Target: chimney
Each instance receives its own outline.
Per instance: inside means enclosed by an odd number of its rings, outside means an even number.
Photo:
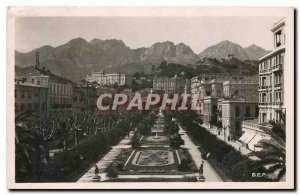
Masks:
[[[36,52],[36,68],[39,68],[39,52]]]

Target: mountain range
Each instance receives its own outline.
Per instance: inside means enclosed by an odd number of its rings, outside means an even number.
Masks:
[[[94,39],[89,42],[81,38],[75,38],[64,44],[56,47],[49,46],[45,46],[38,48],[26,53],[15,51],[15,65],[21,67],[31,66],[36,64],[35,60],[36,52],[39,52],[39,63],[40,67],[44,67],[54,73],[74,80],[83,79],[93,71],[105,71],[110,72],[117,71],[125,73],[143,72],[147,72],[151,71],[152,66],[158,66],[162,61],[166,61],[170,63],[181,64],[195,64],[203,58],[215,58],[220,59],[225,58],[228,54],[232,54],[237,58],[241,60],[256,60],[267,51],[262,48],[254,45],[244,48],[229,41],[223,41],[213,46],[209,47],[199,54],[197,54],[188,46],[183,43],[175,44],[169,41],[156,43],[148,48],[142,48],[132,49],[125,45],[124,41],[115,39],[107,40]]]

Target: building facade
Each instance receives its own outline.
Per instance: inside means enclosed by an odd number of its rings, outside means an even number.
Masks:
[[[128,75],[123,74],[118,72],[119,73],[108,73],[98,72],[94,72],[90,75],[92,76],[88,75],[87,74],[86,81],[91,83],[95,82],[101,85],[112,85],[116,84],[119,85],[131,84],[132,80],[132,77]]]
[[[247,101],[243,100],[239,99],[241,100],[226,100],[222,101],[222,126],[227,129],[225,131],[225,136],[228,141],[235,140],[236,140],[243,134],[242,129],[242,124],[244,120],[257,118],[259,113],[258,106],[258,102],[252,101]]]
[[[191,80],[191,93],[193,94],[197,94],[201,83],[205,82],[208,83],[212,81],[213,80],[217,82],[220,81],[220,82],[224,81],[233,80],[242,80],[246,78],[247,77],[240,74],[235,74],[217,73],[204,73],[206,74],[201,74],[196,77],[193,77]]]
[[[96,108],[97,99],[98,95],[97,96],[96,88],[92,86],[84,85],[74,85],[73,90],[73,96],[72,111],[75,112],[85,111],[89,111],[93,112],[96,111],[97,106]]]
[[[72,106],[73,90],[73,82],[65,78],[61,77],[43,69],[38,69],[40,68],[29,66],[31,67],[20,68],[16,69],[16,73],[15,78],[19,80],[26,79],[24,80],[32,82],[35,80],[36,84],[40,83],[41,84],[46,88],[47,88],[47,114],[51,114],[55,111],[71,111]]]
[[[178,77],[174,76],[176,77],[171,78],[165,77],[154,77],[153,82],[153,93],[159,93],[176,94],[180,94],[184,93],[185,89],[185,85],[186,83],[185,79]]]
[[[27,112],[32,112],[38,114],[42,116],[46,116],[47,114],[47,105],[48,101],[47,94],[48,77],[46,76],[33,76],[35,77],[27,78],[23,78],[19,77],[15,78],[15,117],[17,117],[21,114]]]
[[[259,123],[266,123],[270,121],[270,120],[274,120],[283,122],[284,118],[285,111],[284,98],[285,100],[284,85],[284,81],[283,77],[284,73],[285,57],[285,41],[286,37],[285,30],[285,20],[283,19],[274,25],[271,29],[273,33],[274,46],[274,50],[268,53],[259,59],[259,107],[260,111],[259,116]]]
[[[250,79],[238,81],[227,81],[223,83],[223,96],[225,99],[230,98],[234,98],[234,97],[238,98],[242,98],[246,101],[254,101],[258,102],[258,94],[257,92],[259,84],[258,81],[258,77],[254,78],[256,79]]]

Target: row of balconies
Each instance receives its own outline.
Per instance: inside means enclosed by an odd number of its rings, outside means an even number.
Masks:
[[[282,69],[283,65],[281,64],[277,64],[268,69],[261,69],[260,68],[259,73],[263,74],[264,73],[269,73],[273,71],[283,70]]]
[[[272,105],[270,106],[275,105],[283,105],[283,101],[279,101],[275,102],[259,102],[259,105],[261,106],[265,106]]]
[[[273,85],[267,85],[269,86],[264,85],[266,86],[261,86],[257,87],[260,89],[258,90],[264,90],[271,89],[273,86]],[[278,84],[274,84],[274,85],[275,88],[280,87],[283,85],[280,83],[276,83]]]

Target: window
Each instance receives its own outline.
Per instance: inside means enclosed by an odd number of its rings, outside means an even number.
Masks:
[[[275,48],[281,46],[282,44],[283,39],[282,41],[282,35],[281,30],[280,30],[276,32],[274,36],[275,36]]]
[[[235,108],[235,117],[239,117],[240,115],[240,108],[241,107],[237,106]]]
[[[30,111],[31,111],[32,107],[31,108],[31,103],[28,103],[27,106],[27,110]]]
[[[25,98],[25,91],[23,89],[21,92],[21,97],[24,98]]]
[[[235,124],[235,133],[242,131],[241,130],[241,126],[239,121],[236,121]]]
[[[17,90],[15,90],[15,98],[17,98]]]
[[[250,107],[248,105],[246,108],[246,112],[245,117],[250,117]]]
[[[27,91],[27,96],[30,100],[32,97],[32,92],[31,91]]]
[[[266,77],[262,77],[262,81],[261,86],[266,86]]]
[[[39,107],[38,103],[35,103],[34,106],[34,110],[37,111],[38,111]]]
[[[262,113],[262,123],[266,122],[266,113]]]
[[[255,107],[255,117],[258,117],[259,115],[259,108],[257,107]]]
[[[262,96],[262,100],[261,98],[263,104],[264,103],[266,102],[266,93],[263,93]]]
[[[16,113],[19,112],[19,106],[16,102],[15,104],[15,111]]]
[[[21,112],[25,111],[24,110],[24,106],[25,108],[24,104],[21,104],[20,109]]]

